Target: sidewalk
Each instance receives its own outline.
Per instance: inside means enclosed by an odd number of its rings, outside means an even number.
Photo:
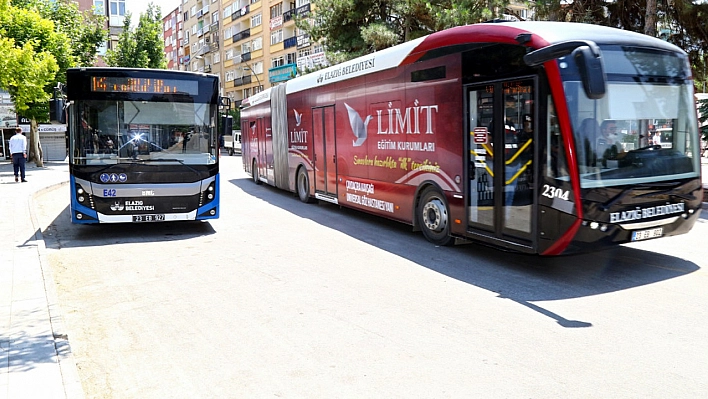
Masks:
[[[68,181],[68,162],[46,162],[44,168],[38,168],[32,163],[27,164],[27,183],[15,183],[11,161],[0,160],[0,207],[2,214],[0,225],[0,305],[0,399],[48,398],[79,399],[84,397],[76,366],[62,322],[52,275],[45,257],[46,252],[41,231],[33,211],[33,194],[48,188]]]
[[[0,305],[0,399],[32,399],[36,398],[83,399],[84,395],[59,308],[52,274],[45,256],[46,252],[41,230],[33,212],[33,198],[35,193],[68,181],[68,162],[47,162],[44,168],[37,168],[33,163],[27,166],[27,183],[15,183],[11,163],[0,159],[0,207],[3,216],[0,225]],[[708,158],[702,158],[703,186],[708,191]],[[708,202],[703,202],[703,209],[708,209]]]

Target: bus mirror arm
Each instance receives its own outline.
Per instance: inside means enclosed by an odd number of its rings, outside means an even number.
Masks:
[[[524,56],[524,62],[530,66],[537,66],[551,60],[571,55],[578,66],[585,93],[589,99],[599,99],[605,96],[606,90],[606,79],[600,50],[596,43],[588,40],[574,40],[557,43],[528,53]]]
[[[524,61],[527,65],[532,67],[540,65],[548,61],[566,56],[572,53],[576,49],[583,46],[589,47],[593,54],[597,57],[601,55],[599,47],[594,42],[587,40],[573,40],[558,43],[535,50],[528,53],[523,57]]]

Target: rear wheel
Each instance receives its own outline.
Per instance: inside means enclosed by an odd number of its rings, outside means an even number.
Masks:
[[[297,194],[300,200],[305,203],[309,203],[313,201],[311,200],[309,189],[310,191],[309,177],[307,172],[305,168],[301,167],[298,171],[296,182],[296,188]]]
[[[253,160],[252,165],[252,178],[254,183],[260,186],[261,182],[259,179],[258,170],[256,160]]]
[[[450,235],[450,223],[448,206],[445,198],[439,190],[430,186],[424,190],[421,196],[417,209],[418,223],[425,237],[431,242],[437,245],[443,246],[452,244],[454,240]]]
[[[233,156],[234,152],[234,151],[233,147],[229,147],[228,150],[228,152],[229,156]]]

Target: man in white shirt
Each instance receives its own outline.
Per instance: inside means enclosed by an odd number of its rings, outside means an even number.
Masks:
[[[18,171],[22,182],[26,182],[25,175],[25,165],[27,154],[27,138],[22,133],[22,131],[20,127],[16,128],[16,133],[9,141],[9,149],[12,157],[15,180],[15,182],[19,182],[18,175]]]

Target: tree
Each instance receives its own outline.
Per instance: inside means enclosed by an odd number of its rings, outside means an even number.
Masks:
[[[327,58],[330,62],[335,63],[393,46],[450,27],[493,19],[502,14],[510,0],[403,0],[312,0],[313,10],[306,18],[297,18],[296,22],[299,28],[307,32],[313,40],[326,44]]]
[[[703,141],[708,141],[708,99],[703,99],[698,101],[699,122],[700,126],[700,133]]]
[[[106,61],[108,65],[118,67],[149,68],[166,69],[167,61],[164,54],[164,47],[162,35],[162,21],[160,15],[160,8],[150,3],[145,13],[141,13],[137,27],[134,32],[131,27],[131,14],[125,15],[123,31],[119,38],[118,44],[116,49],[107,51]]]
[[[0,86],[9,92],[15,106],[17,113],[31,120],[29,140],[30,148],[28,158],[39,166],[43,166],[42,154],[37,127],[37,121],[48,120],[48,100],[59,71],[73,65],[74,61],[71,55],[69,41],[65,34],[56,32],[54,23],[50,20],[43,18],[35,8],[27,9],[12,6],[8,0],[0,0],[0,38],[3,57],[0,57],[0,71]]]
[[[92,65],[98,48],[106,39],[107,33],[103,27],[104,19],[89,12],[81,13],[75,2],[68,0],[58,0],[50,2],[43,0],[14,0],[12,6],[8,0],[0,0],[0,38],[4,38],[3,65],[0,85],[9,91],[18,114],[30,119],[30,132],[29,136],[30,148],[29,159],[39,166],[43,166],[42,153],[37,124],[49,120],[48,100],[52,95],[57,82],[65,82],[65,70],[76,65]]]

